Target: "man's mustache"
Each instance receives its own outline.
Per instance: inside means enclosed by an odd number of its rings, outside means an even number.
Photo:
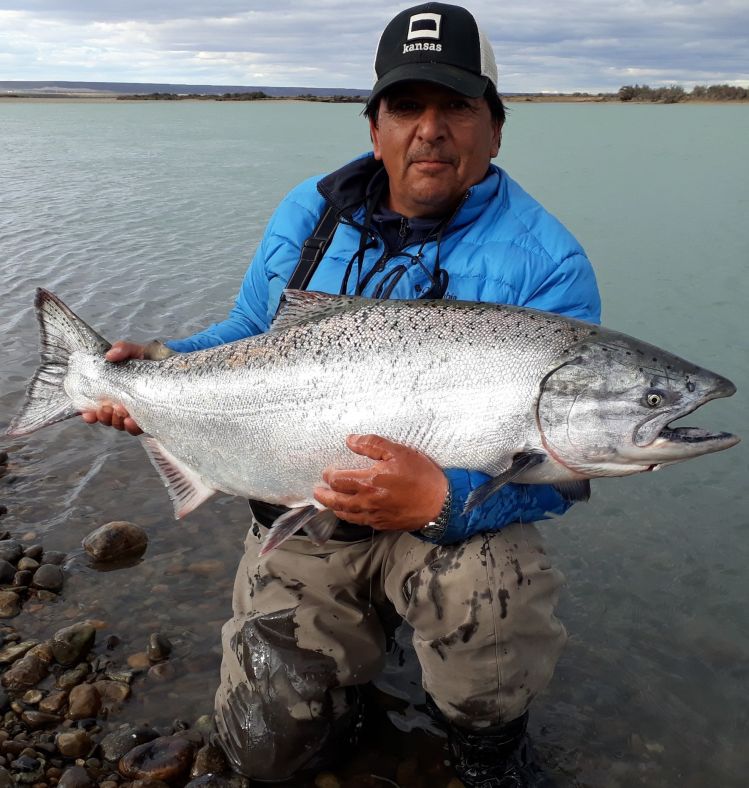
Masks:
[[[421,147],[409,152],[406,159],[408,165],[415,163],[426,161],[436,161],[448,163],[454,165],[457,163],[456,157],[434,148]]]

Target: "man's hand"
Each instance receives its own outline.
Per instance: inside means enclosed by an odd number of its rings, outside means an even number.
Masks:
[[[107,402],[102,402],[97,410],[81,412],[81,416],[86,423],[91,424],[99,423],[136,436],[143,432],[122,406]],[[146,346],[130,342],[119,341],[114,343],[105,356],[106,360],[114,363],[134,359],[141,359],[146,358]]]
[[[441,468],[425,455],[415,450],[376,435],[349,435],[346,446],[354,452],[376,461],[374,465],[365,469],[325,469],[323,479],[329,487],[316,487],[314,494],[316,499],[343,520],[360,525],[367,525],[379,530],[419,530],[439,515],[447,495],[448,481]]]

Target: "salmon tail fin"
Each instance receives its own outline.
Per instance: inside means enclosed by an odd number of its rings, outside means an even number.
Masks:
[[[94,331],[58,298],[42,288],[37,288],[35,300],[36,315],[39,326],[41,363],[27,387],[26,398],[21,410],[10,423],[7,433],[12,436],[26,435],[46,426],[75,416],[79,411],[72,404],[63,386],[68,367],[68,359],[74,351],[81,350],[99,354],[104,353],[112,346]]]

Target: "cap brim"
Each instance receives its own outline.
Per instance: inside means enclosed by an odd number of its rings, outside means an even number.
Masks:
[[[437,84],[448,88],[467,97],[477,98],[483,95],[489,82],[489,78],[477,75],[451,65],[440,63],[407,63],[392,69],[375,84],[367,101],[367,107],[380,97],[385,90],[397,84],[410,81],[419,81]]]

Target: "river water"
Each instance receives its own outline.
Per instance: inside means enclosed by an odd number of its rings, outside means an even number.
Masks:
[[[3,344],[0,384],[0,431],[19,407],[26,382],[35,368],[37,339],[32,303],[35,286],[52,289],[108,339],[182,336],[225,316],[271,211],[285,192],[304,177],[333,169],[369,146],[368,132],[358,106],[297,103],[130,102],[82,103],[0,102],[0,322]],[[534,706],[531,727],[540,750],[563,786],[745,786],[749,759],[745,743],[749,725],[749,610],[746,605],[749,534],[746,494],[749,443],[650,475],[594,482],[592,501],[543,526],[552,554],[569,581],[559,611],[572,636],[552,684]],[[710,404],[689,423],[749,435],[749,283],[749,159],[749,106],[559,105],[513,102],[498,161],[577,234],[597,269],[604,305],[604,324],[658,344],[731,378],[740,389],[735,397]],[[0,480],[0,502],[9,508],[1,527],[69,554],[62,597],[12,621],[26,636],[41,638],[73,620],[98,619],[104,636],[118,634],[122,656],[143,650],[150,632],[161,630],[174,642],[176,676],[151,687],[140,684],[117,719],[160,724],[209,712],[217,681],[220,625],[230,612],[230,590],[247,523],[246,503],[217,496],[183,521],[175,523],[166,493],[135,439],[71,420],[21,440],[0,439],[10,456],[8,474]],[[149,549],[138,565],[104,573],[92,570],[83,557],[80,540],[102,522],[130,519],[149,531]],[[374,760],[395,745],[407,754],[423,747],[417,735],[384,733],[367,745]]]

